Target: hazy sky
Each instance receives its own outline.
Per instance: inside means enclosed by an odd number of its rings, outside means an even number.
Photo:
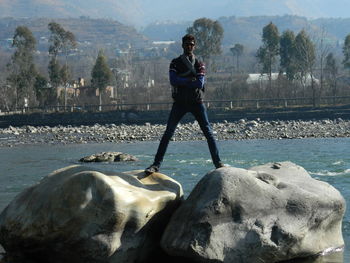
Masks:
[[[173,22],[188,21],[203,17],[214,19],[224,16],[236,16],[241,17],[266,15],[266,16],[286,14],[304,16],[310,18],[327,17],[350,17],[350,0],[174,0],[64,0],[0,0],[0,17],[6,17],[10,16],[17,17],[71,17],[88,16],[94,18],[110,18],[131,25],[138,27],[143,27],[152,22],[163,22],[168,20]]]
[[[350,17],[350,0],[215,0],[178,0],[174,1],[168,0],[138,0],[141,12],[139,18],[135,17],[135,23],[148,23],[156,21],[163,21],[168,20],[177,21],[192,20],[201,17],[207,17],[216,19],[222,16],[244,16],[267,15],[282,15],[287,14],[305,16],[310,18],[327,17]]]

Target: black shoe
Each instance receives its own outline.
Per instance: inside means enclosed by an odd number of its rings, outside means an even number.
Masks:
[[[151,174],[159,171],[159,166],[152,164],[154,165],[152,165],[145,169],[145,173],[146,175],[150,175]]]
[[[218,162],[220,163],[215,164],[216,169],[224,167],[225,167],[227,166],[222,163],[222,162]]]

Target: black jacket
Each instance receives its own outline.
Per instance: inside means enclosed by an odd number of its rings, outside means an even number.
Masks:
[[[177,58],[173,59],[170,64],[169,70],[169,74],[170,82],[173,88],[172,95],[173,99],[177,102],[184,103],[199,103],[203,101],[204,88],[205,78],[205,66],[196,57],[193,65],[192,71],[188,65],[189,61],[187,64],[183,61],[186,57],[182,55]]]

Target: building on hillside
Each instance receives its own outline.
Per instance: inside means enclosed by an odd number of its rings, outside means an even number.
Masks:
[[[261,85],[266,85],[269,83],[270,79],[269,80],[269,75],[264,73],[263,74],[259,73],[250,73],[252,74],[248,74],[248,76],[246,80],[246,82],[248,85],[252,85],[256,84]],[[307,74],[304,79],[303,81],[304,81],[306,86],[311,86],[312,82],[311,74]],[[278,80],[278,79],[280,75],[279,73],[272,73],[271,76],[271,80],[274,81]],[[318,79],[314,77],[313,80],[316,85],[317,85],[320,83],[319,79]],[[302,79],[299,79],[297,74],[295,81],[299,81]],[[283,73],[283,77],[284,76],[287,74]]]
[[[107,86],[104,92],[107,96],[108,97],[112,99],[116,98],[117,97],[116,88],[115,86]],[[99,89],[95,89],[95,93],[96,97],[99,97]]]
[[[57,97],[64,97],[66,93],[66,98],[90,97],[99,97],[99,89],[93,87],[85,84],[85,79],[80,78],[72,83],[68,83],[66,87],[64,85],[60,85],[57,89]],[[116,74],[117,84],[116,86],[110,86],[112,85],[107,86],[104,92],[109,99],[121,101],[121,96],[123,89],[127,89],[129,86],[130,72],[126,70],[122,70],[112,69],[112,73]],[[154,86],[154,80],[150,80],[147,84],[149,86]]]
[[[116,68],[111,68],[111,70],[115,77],[117,84],[117,86],[123,89],[129,87],[129,84],[131,72],[128,70],[123,70]]]
[[[169,49],[170,46],[175,44],[177,42],[173,41],[153,41],[152,44],[156,50],[158,50],[159,53],[166,53]]]
[[[248,85],[257,84],[268,83],[269,81],[269,76],[268,74],[254,73],[250,73],[252,74],[248,74],[248,76],[246,80],[246,82]],[[271,76],[271,80],[273,81],[278,79],[279,73],[272,73]]]
[[[137,56],[141,57],[142,58],[148,58],[161,57],[166,56],[167,52],[168,53],[171,46],[177,42],[174,41],[154,41],[147,46],[139,49],[137,50],[135,50]]]
[[[67,96],[70,97],[78,97],[81,93],[83,87],[84,89],[85,85],[85,80],[82,78],[77,79],[79,80],[72,82],[74,83],[68,83],[66,87],[64,85],[60,85],[57,89],[57,97],[64,96],[64,92],[66,92]]]
[[[115,54],[117,57],[121,57],[124,56],[129,55],[130,51],[128,50],[123,50],[118,48],[116,49],[115,50]]]
[[[57,87],[57,95],[58,99],[60,97],[64,97],[65,95],[65,93],[68,97],[72,97],[77,95],[76,94],[75,90],[71,84],[67,83],[65,86],[64,84]]]

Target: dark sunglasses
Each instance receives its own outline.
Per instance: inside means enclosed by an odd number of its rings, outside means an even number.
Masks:
[[[187,46],[195,46],[195,43],[191,42],[185,42],[184,45]]]

